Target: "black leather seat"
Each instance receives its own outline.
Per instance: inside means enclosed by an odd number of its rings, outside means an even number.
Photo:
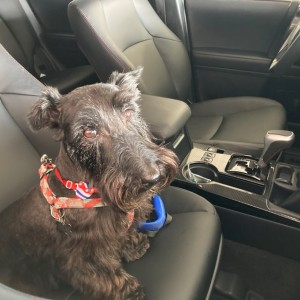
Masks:
[[[147,0],[73,0],[69,5],[68,13],[70,22],[81,48],[101,79],[105,81],[112,70],[127,71],[140,66],[144,67],[140,88],[144,94],[148,94],[183,100],[189,99],[191,84],[191,69],[187,52],[183,44],[167,27],[157,15]],[[286,120],[285,112],[282,106],[278,103],[269,99],[248,97],[238,97],[213,100],[191,104],[192,117],[188,124],[191,137],[195,143],[204,143],[213,144],[232,149],[254,154],[260,153],[263,147],[264,135],[269,129],[284,129]]]
[[[147,299],[159,300],[180,299],[206,299],[210,294],[216,273],[222,244],[222,239],[219,219],[213,206],[203,198],[193,193],[171,186],[162,193],[168,212],[174,217],[171,224],[162,229],[156,237],[152,239],[150,249],[143,258],[126,266],[129,272],[137,276],[145,288]],[[1,129],[0,142],[1,169],[0,174],[0,211],[18,198],[34,184],[38,183],[38,176],[37,172],[40,156],[44,153],[54,157],[58,149],[58,145],[52,142],[50,135],[47,131],[36,134],[29,130],[26,119],[27,111],[40,95],[44,86],[27,72],[0,45],[0,125]],[[81,295],[69,287],[61,287],[61,289],[44,296],[50,299],[83,299]],[[24,294],[0,284],[0,299],[33,299],[28,295]],[[11,220],[16,223],[19,220]]]
[[[70,68],[66,68],[59,62],[55,58],[49,51],[44,44],[42,46],[28,19],[28,18],[18,0],[12,0],[8,1],[2,1],[0,4],[0,42],[13,57],[27,70],[45,84],[55,86],[63,93],[67,92],[79,86],[91,83],[97,82],[98,79],[93,68],[88,65]]]

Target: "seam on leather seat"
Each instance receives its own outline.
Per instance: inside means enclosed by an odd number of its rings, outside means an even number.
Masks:
[[[111,48],[106,44],[104,40],[100,39],[94,27],[89,21],[87,17],[81,9],[75,4],[71,2],[70,5],[74,7],[75,7],[76,11],[83,17],[83,21],[91,28],[91,31],[94,36],[99,43],[104,46],[104,47],[116,60],[120,66],[122,68],[125,70],[131,67],[125,65],[124,61],[121,60],[119,56],[115,53],[114,53],[112,48]],[[103,8],[103,10],[105,16],[105,11]],[[102,6],[103,7],[102,3],[100,2],[99,2]]]
[[[103,43],[106,47],[107,46],[107,48],[111,50],[112,55],[119,61],[120,65],[124,64],[123,65],[123,72],[124,70],[125,72],[126,68],[130,68],[126,70],[129,71],[132,69],[131,67],[127,65],[125,67],[125,62],[115,53],[113,53],[113,49],[109,47],[109,45],[106,45],[105,41],[103,39]],[[105,20],[107,27],[108,29],[108,22],[106,12],[102,1],[99,1],[102,7]],[[122,54],[123,54],[124,50],[121,50]],[[100,41],[102,40],[100,39],[99,39]]]
[[[160,39],[167,40],[180,43],[180,42],[175,40],[163,38],[162,37],[152,36],[151,34],[151,38],[147,39],[146,39],[142,41],[137,42],[127,47],[123,50],[121,51],[124,52],[127,50],[131,47],[144,42],[153,40],[154,42],[154,39]]]
[[[268,105],[264,106],[259,107],[261,108],[251,109],[238,111],[233,113],[225,114],[222,116],[230,116],[236,114],[247,112],[252,112],[259,111],[264,109],[273,107],[276,108],[274,107],[278,108],[280,106],[274,105]]]
[[[6,92],[0,92],[0,96],[9,95],[24,96],[31,96],[36,97],[40,96],[40,94],[36,95],[38,94],[29,94],[25,93],[27,94],[22,93]]]
[[[163,56],[162,56],[160,51],[159,51],[155,41],[156,37],[157,38],[168,40],[176,42],[180,42],[181,41],[166,38],[162,37],[159,37],[155,36],[149,32],[149,31],[143,20],[138,12],[134,1],[132,1],[133,5],[135,9],[136,15],[137,13],[138,18],[143,25],[144,28],[150,36],[151,36],[156,49],[160,56],[169,75],[170,80],[171,78],[172,85],[177,95],[178,98],[179,96],[179,90],[178,92],[175,82],[174,84],[174,80],[168,67],[164,60]]]
[[[132,47],[141,43],[142,43],[153,40],[153,39],[150,38],[142,41],[139,41],[127,47],[123,50],[121,51],[124,52]]]
[[[171,78],[172,85],[175,91],[176,91],[177,97],[178,99],[179,94],[178,89],[177,91],[176,84],[174,82],[173,78],[171,74],[173,73],[171,72],[170,71],[167,64],[166,63],[157,46],[155,40],[155,38],[152,39],[156,49],[160,56],[168,73],[170,80]]]
[[[259,111],[263,109],[274,107],[273,108],[278,108],[281,106],[277,105],[272,105],[272,104],[270,105],[262,106],[258,108],[252,109],[246,109],[230,113],[226,114],[213,114],[207,115],[206,113],[205,117],[215,117],[220,116],[218,117],[230,116],[236,114],[242,113],[244,112]],[[203,117],[205,116],[200,116],[196,114],[195,113],[194,117]],[[207,101],[209,101],[208,99]]]
[[[256,111],[260,111],[262,109],[256,109],[254,110],[244,111],[230,114],[224,115],[219,117],[222,117],[222,120],[218,128],[214,134],[211,138],[212,140],[217,135],[221,128],[223,123],[228,119],[231,119],[229,118],[231,117],[227,118],[226,117],[241,113]],[[263,108],[263,109],[268,108],[273,106],[267,106]],[[274,106],[272,107],[276,107],[278,106]]]
[[[135,8],[136,13],[141,23],[142,23],[144,28],[147,32],[152,38],[157,37],[155,38],[160,38],[173,41],[181,42],[182,41],[176,40],[175,40],[168,38],[156,36],[149,32],[149,31],[143,20],[140,16],[137,9],[136,10],[136,6],[134,0],[132,2]]]
[[[200,117],[194,116],[193,116],[188,120],[187,125],[188,129],[190,126],[190,133],[193,141],[195,142],[198,141],[198,137],[197,138],[193,137],[193,133],[194,131],[191,127],[195,127],[190,125],[193,120],[196,120]],[[221,118],[221,121],[219,123],[216,127],[217,128],[213,133],[208,136],[210,137],[200,137],[200,140],[210,140],[215,135],[223,121],[223,116],[212,116],[213,117],[217,117]],[[197,134],[194,136],[198,136],[199,135]],[[206,116],[209,118],[211,116]],[[208,133],[207,131],[206,134]],[[201,116],[200,118],[202,118]],[[198,124],[197,125],[198,127]]]
[[[221,115],[220,118],[221,116],[221,121],[218,128],[217,129],[213,135],[210,139],[213,139],[219,131],[222,126],[223,122],[224,124],[225,117]]]
[[[179,43],[179,44],[183,43],[181,41],[169,38],[158,36],[150,34],[153,38],[162,39],[170,41]]]
[[[184,215],[188,214],[203,213],[207,213],[212,215],[216,215],[216,213],[215,209],[211,211],[209,210],[205,210],[204,208],[201,210],[189,211],[185,212],[171,213],[171,217],[173,215]]]

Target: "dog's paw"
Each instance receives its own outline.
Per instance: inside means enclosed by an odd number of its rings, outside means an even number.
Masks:
[[[137,279],[137,278],[126,273],[124,273],[124,277],[126,278],[126,282],[124,285],[124,287],[121,293],[121,299],[134,300],[141,300],[145,298],[145,295],[142,288]]]
[[[149,240],[147,235],[139,232],[133,231],[127,237],[126,241],[122,250],[122,257],[128,262],[136,260],[142,257],[146,252],[150,246]]]
[[[143,300],[145,297],[145,295],[141,286],[140,286],[130,294],[127,299],[130,300]]]

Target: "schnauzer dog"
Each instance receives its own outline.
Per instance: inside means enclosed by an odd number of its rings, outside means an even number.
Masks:
[[[24,291],[38,295],[49,289],[57,289],[61,283],[68,283],[76,290],[80,291],[89,299],[141,299],[145,296],[137,279],[126,272],[122,266],[122,259],[128,262],[138,259],[143,256],[149,247],[148,237],[137,229],[136,224],[146,220],[152,209],[151,198],[170,183],[177,172],[177,158],[173,152],[156,142],[147,125],[140,115],[139,101],[140,93],[137,87],[141,69],[127,73],[113,73],[108,82],[78,88],[63,97],[55,88],[46,87],[41,97],[29,113],[29,122],[33,130],[37,131],[43,128],[49,128],[53,134],[54,139],[60,141],[60,150],[54,164],[46,155],[41,158],[40,184],[4,211],[0,216],[0,236],[2,243],[0,250],[1,270],[9,270],[5,283]]]

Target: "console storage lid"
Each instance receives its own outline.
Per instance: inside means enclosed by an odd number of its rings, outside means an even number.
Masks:
[[[149,95],[142,95],[141,108],[143,118],[144,118],[154,132],[158,131],[164,139],[168,139],[176,134],[184,127],[186,123],[189,119],[191,115],[191,111],[188,105],[182,101],[177,100],[173,99]]]

